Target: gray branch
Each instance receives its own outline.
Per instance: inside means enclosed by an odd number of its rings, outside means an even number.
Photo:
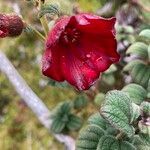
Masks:
[[[51,114],[49,110],[39,97],[37,96],[27,84],[23,78],[20,75],[9,60],[8,59],[5,54],[1,51],[0,52],[0,71],[5,74],[12,84],[17,92],[20,96],[22,99],[27,105],[34,113],[42,124],[49,130],[50,130],[50,128],[52,121],[50,118]],[[69,136],[61,134],[54,134],[55,138],[60,142],[65,144],[67,150],[75,150],[75,140]]]

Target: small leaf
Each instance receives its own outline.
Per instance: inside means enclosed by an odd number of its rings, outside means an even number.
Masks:
[[[147,115],[145,116],[150,116],[150,103],[148,102],[143,102],[140,106],[143,113]]]
[[[102,79],[107,85],[112,86],[115,82],[115,78],[113,74],[103,74],[102,77]]]
[[[140,107],[134,103],[132,103],[133,112],[131,120],[131,123],[137,120],[140,115]]]
[[[149,57],[148,61],[150,62],[150,44],[148,47],[148,59]]]
[[[150,147],[150,133],[148,134],[146,134],[140,133],[139,136],[144,143],[146,145]]]
[[[51,15],[55,15],[55,14],[59,15],[60,14],[59,9],[59,8],[58,4],[44,4],[46,5],[42,5],[41,10],[39,12],[38,17],[40,18],[46,14],[49,13]]]
[[[128,84],[130,85],[126,85],[122,90],[122,91],[127,93],[127,95],[128,93],[132,101],[133,102],[137,104],[141,104],[141,102],[142,102],[146,99],[147,95],[147,91],[141,86],[137,84]]]
[[[88,126],[82,129],[77,140],[76,144],[76,148],[78,148],[75,150],[96,150],[99,140],[105,133],[104,130],[99,127],[95,125],[88,125]]]
[[[137,149],[138,150],[149,150],[149,146],[147,146],[141,138],[137,135],[135,137],[134,135],[133,143]]]
[[[143,37],[145,37],[149,39],[150,39],[150,30],[148,29],[144,29],[146,30],[142,30],[139,35]]]
[[[141,85],[146,88],[148,87],[148,83],[150,79],[150,67],[143,64],[136,64],[133,68],[131,72],[131,75],[134,81],[135,82]]]
[[[108,92],[105,99],[105,103],[102,105],[101,110],[100,109],[102,115],[107,121],[118,129],[122,131],[128,135],[129,137],[133,135],[134,133],[134,129],[130,124],[132,116],[133,115],[131,101],[127,94],[123,92],[115,90],[114,91]]]
[[[117,68],[113,63],[109,68],[109,69],[105,71],[105,74],[115,73],[113,72],[117,71]]]
[[[137,150],[135,146],[130,143],[126,141],[121,141],[120,144],[120,150]]]
[[[73,103],[74,109],[80,109],[84,107],[86,107],[88,102],[85,96],[84,95],[80,95],[82,96],[79,96],[75,99]]]
[[[132,44],[128,49],[126,53],[129,54],[135,54],[144,59],[147,59],[148,57],[147,58],[148,54],[148,46],[145,44],[141,42],[137,42],[133,44]]]
[[[123,72],[127,72],[132,70],[135,65],[139,64],[143,64],[145,63],[141,60],[135,59],[137,60],[134,60],[130,62],[123,68]]]
[[[103,102],[105,98],[105,94],[103,93],[99,93],[95,96],[94,101],[94,103],[98,106],[100,106],[102,102]]]
[[[79,129],[82,125],[82,120],[78,117],[74,115],[71,114],[69,117],[69,120],[67,124],[66,123],[66,127],[70,130],[75,130]]]
[[[119,141],[115,139],[115,137],[109,135],[105,135],[104,137],[103,135],[99,142],[96,150],[120,150],[119,147]]]
[[[51,131],[55,133],[59,133],[62,132],[62,131],[65,127],[65,123],[61,121],[58,119],[54,119],[51,126]]]
[[[93,115],[89,117],[88,122],[90,125],[96,125],[100,127],[105,130],[106,130],[109,124],[100,114],[101,113],[97,113],[93,114]]]

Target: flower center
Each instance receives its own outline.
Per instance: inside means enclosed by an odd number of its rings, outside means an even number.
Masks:
[[[68,29],[67,27],[63,33],[62,33],[61,37],[61,41],[65,44],[71,44],[77,42],[80,36],[80,32],[75,28],[72,28],[68,27]]]

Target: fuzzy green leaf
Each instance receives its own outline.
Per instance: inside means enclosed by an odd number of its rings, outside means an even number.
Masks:
[[[131,103],[132,104],[130,99],[126,93],[120,91],[114,90],[115,91],[108,92],[105,99],[105,103],[102,105],[101,109],[101,113],[107,121],[118,129],[122,131],[128,135],[129,137],[133,135],[134,133],[134,128],[129,124],[131,121],[132,116],[133,114],[132,107]]]
[[[147,115],[148,116],[150,116],[150,103],[148,102],[143,102],[140,106],[143,113]]]
[[[112,64],[109,69],[105,71],[105,74],[115,73],[113,72],[117,71],[117,67],[113,64]]]
[[[137,149],[138,150],[149,150],[150,145],[149,147],[142,138],[137,135],[135,137],[134,135],[133,143]]]
[[[145,44],[141,42],[137,42],[133,44],[128,48],[128,49],[126,53],[129,54],[135,54],[144,59],[147,59],[148,57],[148,46]]]
[[[149,39],[150,39],[150,30],[148,29],[144,29],[146,30],[142,30],[139,35],[143,37],[145,37]]]
[[[76,150],[96,150],[99,140],[105,133],[103,129],[102,130],[99,126],[93,125],[88,125],[88,126],[82,129],[79,135],[78,139],[76,143]]]
[[[146,134],[140,133],[139,136],[144,143],[145,144],[150,147],[150,133],[148,134]]]
[[[105,98],[105,94],[103,93],[99,93],[95,96],[94,101],[94,103],[98,106],[100,106],[102,102],[103,102]]]
[[[140,60],[136,59],[137,60],[134,60],[130,62],[123,68],[123,72],[127,72],[132,70],[135,65],[140,64],[144,64],[144,62]]]
[[[61,121],[58,119],[54,119],[51,126],[51,131],[55,133],[59,133],[62,132],[62,131],[65,127],[65,123]]]
[[[136,147],[130,143],[126,141],[121,141],[120,144],[120,150],[136,150]]]
[[[135,83],[137,83],[141,85],[146,88],[148,87],[148,83],[150,79],[150,66],[148,66],[144,64],[136,64],[133,68],[131,72],[131,75]]]
[[[38,17],[40,18],[46,14],[47,14],[47,13],[51,15],[55,15],[55,14],[59,15],[60,14],[59,10],[60,12],[59,7],[57,4],[44,4],[46,5],[42,5],[41,10],[39,12]]]
[[[105,130],[106,130],[109,124],[100,114],[101,113],[96,113],[91,116],[90,117],[88,120],[88,123],[91,125],[96,125],[100,127]]]
[[[82,125],[82,120],[78,117],[72,114],[69,116],[69,120],[67,124],[66,123],[66,127],[70,130],[75,130],[79,129]]]
[[[96,150],[119,150],[119,141],[115,139],[115,137],[108,135],[104,136],[100,139],[100,141],[99,142]]]
[[[86,106],[87,106],[88,101],[84,95],[80,95],[82,96],[79,96],[74,100],[73,105],[74,109],[80,109]]]
[[[140,107],[134,103],[132,103],[133,112],[131,120],[131,123],[137,120],[140,115]]]
[[[141,86],[137,84],[128,84],[130,85],[126,85],[122,90],[124,92],[128,93],[132,101],[133,102],[137,104],[141,104],[141,102],[142,102],[146,99],[147,95],[147,91]]]

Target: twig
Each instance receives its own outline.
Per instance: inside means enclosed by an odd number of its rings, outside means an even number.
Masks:
[[[50,112],[46,106],[42,101],[32,90],[27,84],[14,67],[3,52],[1,50],[0,53],[0,71],[6,75],[14,87],[15,89],[22,99],[27,105],[34,113],[42,124],[49,130],[50,130],[50,128],[52,121],[50,117],[51,113]],[[68,136],[61,134],[54,134],[55,138],[60,142],[65,144],[67,150],[75,150],[75,143],[74,139],[69,136]]]

